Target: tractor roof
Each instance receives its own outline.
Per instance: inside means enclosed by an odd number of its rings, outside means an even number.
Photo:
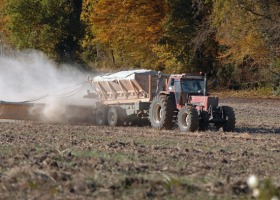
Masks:
[[[173,74],[169,77],[173,78],[182,79],[180,78],[193,79],[202,79],[204,78],[204,74],[202,73],[194,73],[192,74]]]

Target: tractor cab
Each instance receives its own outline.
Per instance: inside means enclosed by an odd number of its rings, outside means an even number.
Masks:
[[[203,97],[207,96],[207,80],[206,75],[202,74],[197,75],[179,74],[174,74],[170,76],[168,84],[168,92],[174,94],[176,103],[178,109],[185,105],[186,104],[190,104],[192,101],[192,99],[197,99],[196,96],[198,97],[200,96],[203,100],[204,98]]]
[[[207,92],[207,78],[205,74],[202,73],[198,74],[174,74],[170,75],[164,90],[160,91],[158,95],[154,97],[150,105],[149,114],[149,119],[153,127],[160,129],[164,128],[170,130],[177,121],[178,126],[182,132],[186,132],[190,131],[193,132],[197,130],[207,130],[210,123],[217,129],[223,128],[224,131],[233,131],[235,127],[235,115],[233,109],[228,106],[219,106],[219,99],[216,97],[210,97]]]

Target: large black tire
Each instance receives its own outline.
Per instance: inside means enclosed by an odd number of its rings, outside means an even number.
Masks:
[[[109,126],[119,126],[123,125],[124,122],[123,121],[122,113],[121,113],[119,108],[115,107],[111,107],[108,111],[107,119],[108,121]]]
[[[222,107],[223,111],[223,117],[226,121],[225,122],[222,126],[224,132],[233,132],[235,128],[236,120],[235,113],[232,107],[226,106],[224,106]]]
[[[209,116],[208,112],[204,111],[202,111],[199,117],[199,131],[206,131],[208,129],[209,123]]]
[[[95,117],[96,123],[97,125],[102,126],[108,125],[107,112],[108,114],[108,108],[109,107],[105,106],[101,105],[103,106],[99,106],[96,111],[95,113]]]
[[[165,129],[169,130],[173,128],[175,121],[176,116],[175,115],[174,111],[176,110],[176,106],[174,101],[169,97],[171,96],[163,95],[157,95],[152,101],[149,110],[149,119],[152,127],[159,129]]]
[[[178,123],[179,129],[183,132],[194,132],[198,130],[199,126],[199,119],[197,110],[193,107],[189,106],[185,106],[181,108],[178,113]]]

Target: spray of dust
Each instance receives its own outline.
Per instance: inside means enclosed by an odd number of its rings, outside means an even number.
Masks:
[[[43,54],[39,52],[32,51],[27,53],[17,53],[16,55],[8,57],[0,57],[0,101],[15,102],[19,103],[24,102],[34,103],[35,107],[29,112],[34,112],[34,110],[40,110],[40,118],[45,121],[60,122],[64,121],[77,114],[76,112],[71,114],[67,113],[69,105],[94,106],[94,100],[82,98],[88,92],[86,91],[92,89],[90,85],[87,81],[88,79],[93,77],[94,73],[87,72],[80,69],[76,66],[62,65],[59,66],[50,60]],[[40,109],[37,108],[39,105]]]

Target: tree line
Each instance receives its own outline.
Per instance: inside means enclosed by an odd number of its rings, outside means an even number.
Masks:
[[[60,62],[76,62],[86,64],[95,68],[123,69],[128,68],[144,68],[160,70],[170,73],[192,72],[201,71],[207,72],[213,79],[218,80],[219,85],[230,88],[272,87],[276,92],[280,93],[280,4],[279,0],[57,0],[0,0],[0,37],[1,41],[13,48],[21,50],[26,49],[38,49],[47,54],[50,58]]]

